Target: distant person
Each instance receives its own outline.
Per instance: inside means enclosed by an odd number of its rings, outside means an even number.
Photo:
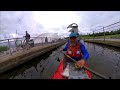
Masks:
[[[48,38],[46,36],[45,40],[46,44],[48,42]]]
[[[25,46],[26,49],[30,49],[29,41],[30,39],[30,34],[26,31],[25,41],[24,39],[25,43],[24,44],[23,46],[23,48],[25,44]]]
[[[25,39],[27,45],[30,39],[30,35],[26,30],[26,34]]]

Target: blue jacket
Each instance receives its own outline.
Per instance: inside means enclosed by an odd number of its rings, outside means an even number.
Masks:
[[[80,59],[83,59],[88,60],[89,56],[89,54],[86,49],[84,45],[81,43],[80,44],[80,48],[83,55],[84,56]],[[64,46],[63,51],[67,51],[68,47],[68,43],[69,44],[67,41],[65,48]],[[78,59],[76,58],[72,58],[76,60]]]

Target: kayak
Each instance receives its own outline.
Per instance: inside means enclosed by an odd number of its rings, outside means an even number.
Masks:
[[[51,78],[52,79],[69,79],[67,78],[62,76],[64,75],[60,74],[64,71],[63,69],[64,59],[62,59],[60,63],[55,72]],[[88,78],[85,79],[91,79],[91,73],[89,71],[85,70],[84,71]],[[86,67],[89,67],[87,66],[89,65],[85,64]]]

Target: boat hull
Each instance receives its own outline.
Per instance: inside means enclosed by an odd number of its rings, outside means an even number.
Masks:
[[[54,74],[51,78],[52,79],[69,79],[64,77],[60,74],[63,72],[64,60],[63,58],[56,70]],[[86,75],[87,73],[88,79],[91,79],[91,73],[89,71],[85,70]],[[89,65],[85,64],[86,67],[89,67],[87,66]]]

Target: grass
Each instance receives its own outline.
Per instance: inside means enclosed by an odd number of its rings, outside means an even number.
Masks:
[[[105,35],[105,38],[110,39],[120,39],[120,34],[115,34],[117,35]],[[93,36],[81,36],[82,39],[93,39]],[[95,36],[96,39],[100,38],[99,39],[104,38],[104,36],[103,36]]]
[[[6,46],[0,46],[0,52],[8,50],[8,47]]]

